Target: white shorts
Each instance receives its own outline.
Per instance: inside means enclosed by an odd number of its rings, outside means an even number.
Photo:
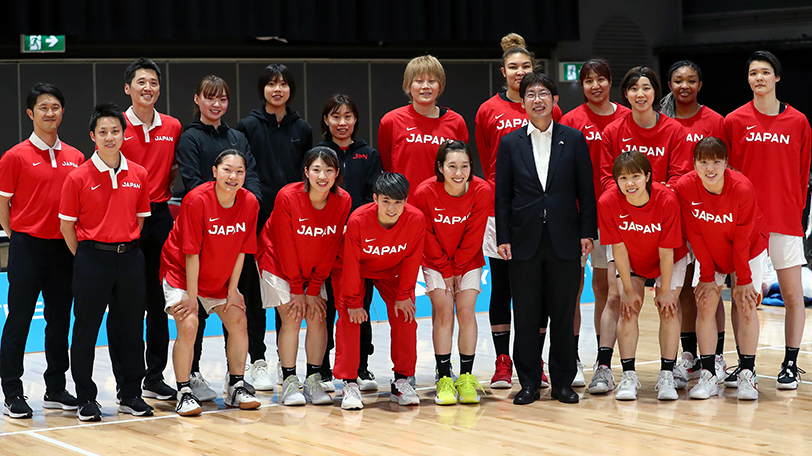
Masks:
[[[170,315],[173,315],[172,307],[179,302],[187,294],[185,290],[173,287],[164,279],[163,282],[163,288],[165,299],[165,312]],[[226,299],[198,296],[198,300],[208,314],[211,314],[214,308],[226,304]]]
[[[770,233],[769,242],[769,256],[776,270],[786,269],[796,266],[807,264],[804,254],[803,243],[803,238],[801,237],[775,233]]]
[[[687,269],[688,264],[689,266],[690,255],[686,255],[675,263],[672,272],[671,285],[670,290],[676,290],[677,287],[681,287],[684,283]],[[661,288],[662,276],[655,278],[655,285],[657,288]],[[608,256],[610,261],[614,261],[611,248],[608,249],[609,254]],[[619,279],[619,272],[617,276]]]
[[[426,285],[426,293],[430,292],[436,289],[442,290],[446,289],[442,275],[439,271],[422,266],[422,270]],[[481,267],[469,271],[464,274],[461,279],[460,291],[471,289],[481,293],[481,284],[482,268]]]
[[[485,256],[497,259],[503,259],[498,253],[498,247],[496,237],[495,216],[489,216],[487,221],[486,228],[483,240],[483,252]]]
[[[752,283],[753,288],[760,294],[762,291],[761,286],[767,266],[768,257],[767,250],[765,250],[749,261],[749,265],[751,273]],[[698,261],[695,264],[694,274],[692,281],[692,286],[695,287],[699,284],[700,276],[700,265]],[[718,286],[723,287],[727,276],[727,275],[715,271],[715,281]],[[732,286],[736,284],[736,275],[735,272],[731,275]]]
[[[590,255],[592,268],[605,269],[608,267],[607,252],[607,248],[612,246],[605,246],[600,243],[599,239],[593,240],[594,248]],[[587,256],[583,255],[581,258],[581,267],[584,268],[587,262]]]
[[[262,308],[274,308],[286,304],[291,301],[290,294],[290,286],[288,282],[281,278],[265,270],[261,270],[261,274],[260,287],[262,303]],[[323,283],[320,290],[320,295],[323,299],[327,299],[326,285]]]

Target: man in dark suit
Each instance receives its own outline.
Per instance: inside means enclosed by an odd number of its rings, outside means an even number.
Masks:
[[[592,239],[597,237],[596,203],[593,189],[592,168],[588,146],[581,132],[552,121],[552,111],[558,100],[556,84],[547,74],[532,73],[524,76],[520,86],[522,105],[530,116],[528,125],[502,137],[497,155],[495,207],[497,238],[499,253],[509,264],[511,291],[513,295],[515,332],[514,359],[522,389],[514,398],[514,404],[530,404],[540,397],[541,368],[538,329],[544,314],[550,318],[550,348],[549,367],[553,398],[566,403],[578,403],[579,397],[570,386],[576,371],[576,355],[573,328],[574,308],[580,281],[580,257],[593,249]]]

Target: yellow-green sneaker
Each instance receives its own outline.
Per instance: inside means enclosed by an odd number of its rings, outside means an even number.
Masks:
[[[457,394],[461,403],[470,404],[475,404],[480,402],[480,397],[477,391],[477,389],[481,390],[484,394],[484,390],[473,375],[469,373],[465,373],[460,375],[456,383]]]
[[[439,379],[439,380],[436,386],[436,390],[435,403],[438,405],[457,405],[457,391],[453,380],[447,376]]]

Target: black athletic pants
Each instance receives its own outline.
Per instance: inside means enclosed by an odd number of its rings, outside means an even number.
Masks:
[[[152,215],[145,219],[141,232],[140,245],[145,261],[145,283],[147,314],[146,321],[146,368],[145,383],[163,381],[163,372],[167,366],[169,341],[168,318],[165,308],[165,301],[160,274],[161,253],[164,244],[174,224],[173,217],[165,204],[153,204]]]

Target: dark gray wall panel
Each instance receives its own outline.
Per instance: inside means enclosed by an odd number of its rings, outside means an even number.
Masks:
[[[206,76],[212,74],[224,79],[229,88],[231,95],[228,109],[223,119],[230,127],[235,127],[239,119],[237,111],[237,93],[236,88],[237,80],[235,63],[215,63],[211,62],[199,63],[181,63],[170,63],[170,69],[168,89],[170,108],[173,116],[179,119],[182,125],[188,125],[194,118],[194,97],[196,88],[201,79]]]
[[[17,90],[18,85],[17,70],[17,64],[2,64],[0,67],[0,80],[6,82],[0,86],[0,97],[8,101],[2,117],[2,128],[0,128],[0,153],[4,152],[18,143],[24,138],[28,137],[32,130],[32,125],[30,120],[25,112],[26,108],[25,97],[30,89],[30,87],[21,87],[21,91],[25,93],[22,97],[18,97]],[[22,133],[20,127],[22,123]]]
[[[267,63],[239,63],[239,70],[240,92],[239,100],[240,104],[239,109],[239,118],[243,118],[249,114],[251,110],[264,106],[264,104],[260,101],[257,89],[258,76],[263,68],[271,63],[283,63],[290,69],[294,77],[297,87],[296,93],[293,100],[289,104],[290,107],[304,117],[304,94],[306,87],[304,79],[304,65],[301,63],[292,63],[276,61],[269,59]]]
[[[307,80],[308,92],[307,96],[308,114],[307,121],[311,124],[314,134],[314,145],[323,139],[321,135],[321,114],[325,104],[330,96],[335,93],[349,95],[356,104],[359,110],[360,120],[355,127],[356,137],[370,143],[370,120],[368,68],[368,64],[364,62],[356,62],[352,63],[308,63],[307,68]]]

